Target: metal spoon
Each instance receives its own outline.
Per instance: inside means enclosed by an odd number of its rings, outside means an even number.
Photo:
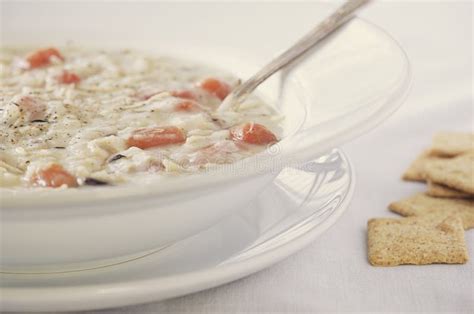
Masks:
[[[259,71],[246,81],[234,89],[224,100],[217,111],[223,111],[236,108],[238,104],[245,100],[252,91],[269,77],[282,68],[291,63],[340,26],[352,18],[354,12],[365,4],[371,0],[348,0],[328,17],[324,20],[291,47],[284,52],[265,66]]]

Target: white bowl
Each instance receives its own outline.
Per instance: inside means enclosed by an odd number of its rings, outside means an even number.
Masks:
[[[158,180],[141,185],[45,192],[1,190],[2,202],[1,210],[0,270],[4,272],[48,272],[84,269],[109,264],[143,255],[203,230],[247,204],[287,165],[304,163],[372,128],[390,115],[400,104],[407,92],[410,78],[408,60],[400,46],[382,30],[366,21],[355,19],[317,47],[290,70],[284,71],[259,88],[259,93],[285,115],[283,140],[264,153],[224,168],[196,175],[172,179],[164,184]],[[270,42],[260,50],[261,34],[247,32],[242,37],[241,24],[230,22],[222,24],[222,18],[227,12],[226,6],[209,4],[143,3],[76,3],[8,2],[3,4],[3,44],[63,45],[70,38],[83,45],[109,48],[126,47],[202,61],[228,70],[245,79],[273,56],[268,53],[286,47]],[[234,10],[231,19],[246,19],[245,3],[240,10]],[[111,8],[120,14],[109,15]],[[233,34],[230,40],[223,34]]]

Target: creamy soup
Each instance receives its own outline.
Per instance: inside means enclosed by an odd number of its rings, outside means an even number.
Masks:
[[[143,54],[132,51],[106,51],[88,50],[69,47],[60,49],[55,48],[25,49],[2,48],[0,56],[0,181],[1,187],[49,187],[56,188],[79,187],[83,185],[111,185],[139,180],[145,176],[164,176],[196,172],[222,164],[229,164],[255,154],[278,141],[278,123],[280,118],[275,111],[253,95],[235,110],[222,112],[217,110],[221,102],[239,82],[232,76],[212,68],[176,59]]]

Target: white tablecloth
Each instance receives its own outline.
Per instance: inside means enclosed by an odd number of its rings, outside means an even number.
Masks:
[[[472,32],[473,4],[469,1],[394,1],[374,3],[361,14],[390,32],[408,52],[414,71],[412,90],[404,106],[382,126],[343,147],[355,166],[357,178],[354,198],[348,210],[332,228],[300,252],[272,267],[244,279],[217,288],[162,302],[105,311],[112,313],[284,313],[349,312],[474,312],[474,229],[465,234],[472,260],[464,265],[441,265],[376,268],[368,264],[366,254],[366,223],[369,218],[397,216],[387,210],[387,203],[424,189],[423,185],[403,182],[398,178],[409,163],[424,147],[428,146],[432,135],[439,130],[473,130],[472,75],[473,71]],[[295,13],[286,24],[299,23],[300,16]],[[293,12],[298,12],[299,4],[295,3]],[[301,9],[307,10],[307,3]]]

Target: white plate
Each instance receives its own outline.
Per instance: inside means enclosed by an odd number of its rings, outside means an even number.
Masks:
[[[222,221],[208,230],[142,258],[111,266],[90,270],[64,273],[28,275],[0,274],[0,285],[1,309],[11,311],[48,311],[96,309],[122,306],[161,300],[211,288],[243,277],[276,263],[307,245],[333,224],[346,208],[351,198],[354,186],[354,173],[346,157],[337,149],[329,154],[305,165],[300,169],[286,168],[247,209]]]

